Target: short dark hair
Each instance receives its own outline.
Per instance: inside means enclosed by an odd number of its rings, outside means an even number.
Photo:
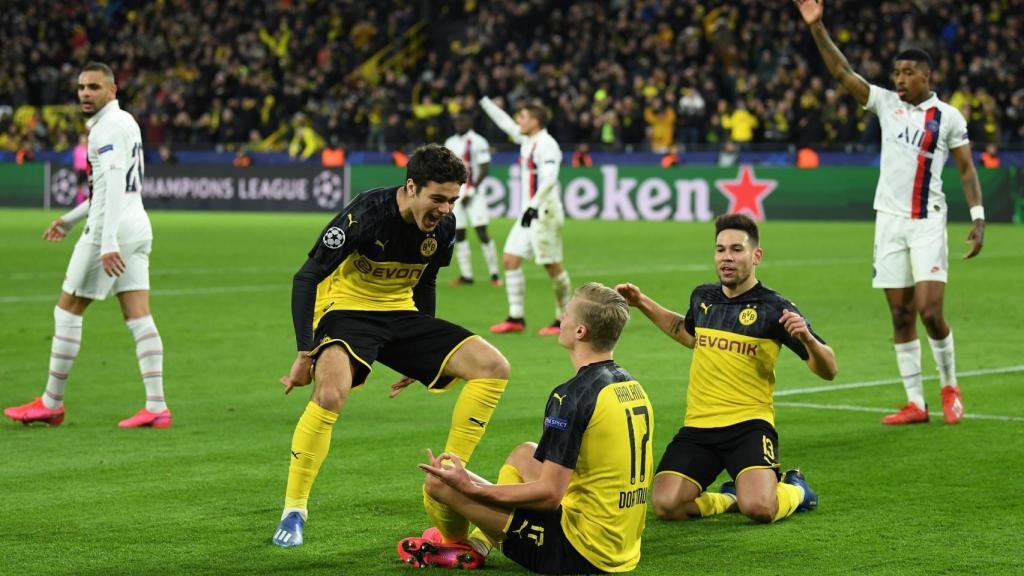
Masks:
[[[901,51],[894,59],[894,61],[905,60],[925,64],[929,70],[933,69],[933,60],[927,52],[921,49],[915,48],[911,48]]]
[[[456,182],[461,185],[467,181],[467,170],[463,161],[457,157],[445,147],[437,144],[427,144],[416,149],[410,158],[407,167],[406,179],[412,179],[418,188],[424,187],[430,182],[441,183]]]
[[[724,230],[737,230],[746,232],[753,247],[759,246],[759,231],[757,223],[751,218],[744,214],[724,214],[717,217],[715,221],[716,237]]]
[[[545,107],[538,104],[531,103],[524,106],[524,108],[531,116],[537,120],[540,127],[545,128],[548,122],[548,113]]]
[[[95,61],[90,61],[82,67],[80,72],[93,71],[101,72],[112,84],[115,80],[114,74],[111,68],[107,65],[103,63]]]

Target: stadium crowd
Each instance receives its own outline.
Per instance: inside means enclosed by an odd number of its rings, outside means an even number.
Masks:
[[[421,142],[443,140],[457,111],[476,108],[476,97],[486,93],[508,109],[538,99],[552,112],[551,133],[567,148],[586,141],[592,150],[669,150],[676,146],[757,146],[872,147],[879,142],[877,123],[830,79],[796,11],[786,2],[770,9],[757,0],[580,0],[434,0],[389,2],[290,0],[200,2],[196,0],[108,0],[84,3],[10,0],[0,31],[0,150],[68,149],[81,129],[74,91],[78,68],[90,59],[108,62],[117,74],[122,106],[139,119],[147,146],[246,148],[253,151],[288,150],[295,157],[308,157],[324,146],[386,151]],[[853,67],[869,81],[887,86],[891,58],[905,47],[924,47],[935,59],[933,82],[941,98],[964,111],[975,143],[1024,144],[1024,0],[877,2],[835,0],[827,5],[826,20]],[[508,141],[492,124],[479,117],[477,128],[497,146]]]

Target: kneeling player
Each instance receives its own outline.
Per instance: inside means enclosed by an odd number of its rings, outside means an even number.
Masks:
[[[705,517],[737,509],[756,522],[769,523],[817,506],[817,498],[799,470],[790,470],[780,477],[773,402],[775,363],[782,344],[805,360],[812,373],[831,381],[837,373],[834,352],[812,331],[793,303],[758,282],[753,271],[762,258],[757,224],[746,216],[733,214],[720,216],[716,222],[716,267],[720,282],[698,286],[690,297],[689,310],[684,317],[664,308],[630,283],[615,288],[669,336],[695,351],[691,365],[684,425],[665,450],[654,482],[652,502],[655,513],[664,520]],[[736,482],[724,483],[720,493],[705,492],[724,467]]]
[[[426,492],[478,526],[466,542],[455,542],[444,526],[428,529],[422,537],[406,538],[399,543],[398,552],[408,564],[461,568],[478,568],[493,545],[498,545],[506,556],[532,571],[549,574],[581,574],[629,571],[638,564],[653,462],[650,446],[654,425],[653,410],[641,385],[624,369],[612,360],[613,348],[629,316],[627,303],[616,291],[593,282],[579,288],[565,310],[558,340],[568,351],[577,373],[573,378],[554,389],[546,405],[543,433],[539,444],[525,443],[512,450],[494,485],[464,468],[462,461],[454,454],[443,454],[419,466],[427,472]]]

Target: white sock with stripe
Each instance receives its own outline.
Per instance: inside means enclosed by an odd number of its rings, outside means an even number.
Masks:
[[[895,348],[900,375],[904,385],[908,400],[924,410],[926,406],[923,394],[923,385],[921,371],[921,347],[919,339],[908,342],[895,344]]]
[[[521,267],[513,270],[506,270],[506,275],[505,279],[507,296],[509,305],[509,318],[524,319],[525,285],[525,276]]]
[[[73,314],[55,306],[54,311],[54,335],[52,340],[48,379],[45,391],[42,397],[43,404],[49,409],[57,409],[63,405],[64,389],[71,369],[80,349],[82,333],[83,317]]]
[[[490,276],[493,277],[498,275],[500,271],[498,265],[498,261],[496,247],[494,240],[492,239],[487,243],[482,245],[482,250]]]
[[[940,387],[957,386],[957,382],[955,370],[955,359],[953,337],[952,329],[944,339],[936,340],[929,337],[929,342],[940,376]]]
[[[468,240],[464,240],[456,243],[455,250],[461,277],[469,280],[473,280],[472,264],[470,248]]]
[[[163,348],[161,339],[151,315],[126,321],[126,325],[131,331],[136,343],[136,352],[139,365],[146,391],[146,410],[154,413],[164,411],[167,407],[165,401],[163,389]]]
[[[572,291],[570,278],[568,272],[563,269],[562,273],[556,277],[552,279],[556,301],[555,318],[560,320],[565,309],[572,296]]]

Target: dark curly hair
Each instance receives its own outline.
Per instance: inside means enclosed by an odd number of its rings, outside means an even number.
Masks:
[[[456,182],[461,185],[467,181],[467,170],[462,160],[444,146],[433,144],[427,144],[416,149],[410,158],[407,167],[406,179],[411,179],[418,188],[425,187],[429,182],[442,183]]]

